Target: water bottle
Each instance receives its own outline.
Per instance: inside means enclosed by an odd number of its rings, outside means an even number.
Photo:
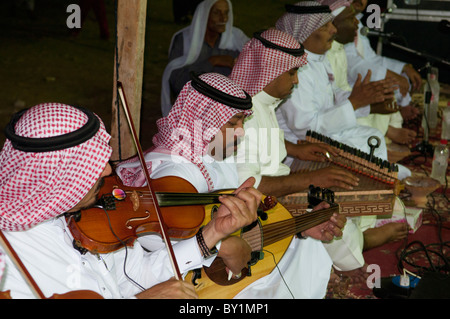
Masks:
[[[448,140],[450,140],[450,103],[449,101],[447,107],[443,109],[442,116],[442,126],[441,139]]]
[[[437,115],[438,111],[438,107],[440,91],[440,86],[438,80],[438,69],[433,66],[427,76],[427,83],[425,83],[425,87],[424,98],[427,98],[427,92],[431,93],[428,110],[425,110],[426,116],[423,120],[428,120],[428,129],[435,129],[437,126],[438,119]],[[425,102],[425,108],[427,103]],[[426,128],[426,126],[423,127]]]
[[[441,143],[435,147],[433,160],[432,163],[432,170],[431,177],[439,181],[440,183],[445,185],[445,178],[447,170],[448,161],[449,155],[449,151],[447,147],[447,140],[441,140]]]

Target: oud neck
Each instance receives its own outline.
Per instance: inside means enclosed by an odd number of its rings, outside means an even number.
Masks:
[[[339,211],[339,206],[316,211],[304,213],[304,214],[289,219],[274,223],[264,225],[262,227],[263,245],[264,247],[279,241],[283,239],[309,229],[322,223],[328,221],[333,214]]]

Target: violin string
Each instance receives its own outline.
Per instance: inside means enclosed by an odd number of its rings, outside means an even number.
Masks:
[[[108,220],[109,226],[112,233],[120,243],[124,246],[125,252],[125,256],[123,266],[123,271],[126,278],[136,286],[143,291],[146,289],[143,287],[129,276],[126,270],[126,266],[128,254],[128,248],[125,242],[122,241],[116,234],[113,229],[108,212],[107,211],[103,206],[102,208],[105,213]]]

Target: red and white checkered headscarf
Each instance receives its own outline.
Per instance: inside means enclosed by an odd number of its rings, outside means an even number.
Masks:
[[[243,113],[247,116],[251,114],[252,110],[242,110],[225,105],[197,91],[192,85],[190,80],[183,88],[167,117],[157,120],[158,132],[153,138],[154,147],[168,150],[171,154],[181,156],[198,166],[206,180],[210,190],[214,189],[212,181],[200,157],[207,154],[209,144],[213,138],[228,121],[232,117],[238,113]],[[138,162],[136,157],[131,160],[118,165],[117,173],[125,185],[138,187],[145,185],[145,177]],[[199,76],[200,79],[216,89],[229,95],[245,99],[245,92],[227,77],[216,73],[206,73]],[[146,162],[148,168],[151,172],[151,163]],[[130,165],[133,161],[137,165]]]
[[[39,152],[25,152],[14,148],[11,141],[7,139],[0,154],[0,230],[18,231],[27,229],[41,222],[57,216],[71,209],[81,201],[99,178],[110,158],[112,150],[109,144],[110,135],[106,131],[104,125],[100,119],[100,127],[93,137],[79,145],[57,151]],[[23,137],[39,139],[58,136],[76,131],[88,122],[88,116],[78,108],[58,103],[48,103],[35,106],[26,111],[15,124],[15,134]]]
[[[249,94],[253,96],[262,91],[264,87],[285,72],[295,68],[299,68],[307,63],[306,54],[297,57],[283,51],[273,48],[268,48],[259,40],[253,37],[244,47],[238,58],[230,76],[233,81],[241,87]],[[261,37],[278,46],[289,49],[300,49],[301,45],[298,41],[288,34],[279,30],[273,29],[269,29],[261,33]]]
[[[301,43],[302,43],[315,31],[330,21],[334,20],[334,15],[330,13],[316,13],[300,14],[287,12],[280,17],[276,23],[276,28],[285,32],[291,35]],[[323,5],[315,1],[302,1],[296,3],[295,6],[302,6],[307,7],[319,6]]]

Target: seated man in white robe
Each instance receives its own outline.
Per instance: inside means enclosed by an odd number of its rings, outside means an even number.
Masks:
[[[342,12],[332,12],[337,17],[332,21],[337,30],[336,37],[332,45],[331,49],[327,51],[326,56],[332,68],[336,85],[344,91],[352,92],[352,88],[348,82],[347,77],[348,63],[346,53],[344,47],[347,43],[353,43],[358,27],[358,21],[355,16],[356,12],[353,6],[347,1],[348,4]],[[399,111],[389,114],[370,114],[366,116],[357,118],[357,122],[362,125],[373,127],[379,130],[385,137],[386,144],[393,142],[399,144],[408,144],[415,138],[416,133],[410,129],[402,128],[403,120],[401,113]],[[327,5],[331,3],[330,8],[336,5],[336,2],[332,0],[321,0],[317,2]]]
[[[290,168],[282,162],[289,156],[303,160],[322,162],[326,160],[326,152],[335,153],[327,144],[311,143],[298,144],[287,141],[284,137],[284,133],[280,128],[276,119],[275,110],[291,92],[297,81],[297,69],[306,63],[306,55],[294,56],[261,43],[265,39],[256,33],[251,41],[247,43],[239,57],[230,77],[247,91],[253,97],[253,114],[245,123],[246,133],[237,155],[238,174],[241,182],[251,176],[257,179],[255,185],[262,192],[278,197],[301,191],[305,191],[311,184],[325,188],[335,186],[350,189],[358,184],[358,179],[350,173],[342,169],[331,167],[316,170],[312,172],[290,174]],[[285,45],[291,45],[292,37],[281,31],[279,42],[285,40]],[[276,38],[276,31],[268,30],[264,33]]]
[[[155,149],[145,155],[147,164],[153,178],[168,176],[176,176],[187,180],[200,192],[208,192],[228,188],[235,188],[240,185],[233,155],[236,148],[237,138],[243,133],[242,126],[245,117],[251,114],[251,99],[241,88],[224,76],[212,73],[207,73],[194,78],[186,84],[168,116],[158,121],[158,132],[154,138]],[[330,273],[329,258],[320,241],[313,238],[300,239],[294,238],[278,264],[279,273],[276,269],[266,276],[255,281],[236,295],[235,298],[323,298]],[[339,236],[345,220],[341,217],[332,217],[330,221],[303,232],[302,236],[316,236],[320,234],[319,239],[331,240],[335,235]],[[117,171],[126,184],[137,186],[142,184],[142,173],[139,166],[132,161],[119,166]],[[248,253],[247,244],[234,236],[236,246]],[[231,274],[239,274],[233,270]],[[250,260],[243,258],[244,262]],[[145,245],[141,239],[141,244]]]
[[[172,38],[169,50],[169,62],[165,69],[162,80],[161,103],[162,115],[166,117],[177,96],[183,87],[190,79],[190,72],[202,73],[207,72],[215,72],[225,75],[229,75],[235,60],[243,46],[249,39],[242,30],[233,26],[233,18],[232,5],[230,0],[205,0],[197,6],[191,25],[177,32]]]
[[[386,145],[380,131],[366,126],[358,125],[356,119],[362,115],[360,111],[368,105],[380,102],[392,98],[393,89],[383,81],[369,83],[370,77],[370,71],[365,77],[364,81],[359,80],[353,87],[352,93],[343,91],[336,86],[332,69],[325,55],[330,48],[335,36],[336,30],[332,23],[334,17],[330,12],[326,13],[302,14],[294,12],[298,9],[292,9],[292,12],[287,12],[277,22],[276,27],[288,32],[304,45],[308,56],[308,64],[303,68],[299,69],[299,84],[294,90],[291,96],[277,111],[277,118],[281,128],[285,131],[285,138],[292,142],[305,139],[306,131],[313,130],[370,154],[370,148],[367,142],[369,137],[376,136],[382,140],[379,148],[375,150],[375,156],[387,159]],[[304,1],[300,7],[299,3],[289,8],[301,8],[321,5],[314,1]]]
[[[374,54],[368,55],[365,64],[363,57],[359,55],[354,44],[355,37],[358,39],[358,47],[370,45],[367,39],[357,32],[362,23],[355,17],[357,11],[358,5],[348,7],[345,11],[336,16],[333,23],[337,29],[337,35],[332,47],[327,53],[327,57],[330,62],[334,73],[337,86],[343,90],[351,91],[351,86],[348,82],[347,72],[352,73],[353,81],[357,72],[367,72],[372,66],[372,80],[385,78],[387,74],[391,74],[393,72],[388,72],[384,64],[393,65],[397,64],[406,65],[399,62],[382,63],[383,60],[390,61],[393,59],[384,59]],[[391,114],[370,114],[367,116],[358,118],[357,122],[362,125],[370,126],[379,129],[385,137],[386,143],[408,144],[415,138],[416,134],[413,130],[402,128],[403,120],[402,113],[399,111]],[[399,90],[396,94],[396,102],[403,106],[405,111],[412,107],[409,105],[410,99],[409,94],[403,98]],[[323,4],[329,4],[334,2],[329,0],[319,0]],[[405,82],[407,78],[399,77],[394,77]],[[348,64],[347,51],[351,58]],[[372,49],[370,47],[371,53],[374,53]]]
[[[356,16],[358,20],[358,31],[354,42],[346,44],[344,47],[348,61],[348,80],[351,86],[356,80],[358,73],[364,74],[368,69],[372,70],[372,81],[390,78],[395,79],[399,84],[400,90],[396,94],[397,103],[401,106],[400,111],[404,120],[408,120],[416,117],[420,113],[417,108],[410,104],[411,101],[410,90],[420,90],[422,80],[420,74],[416,71],[412,65],[395,59],[382,56],[376,53],[372,47],[370,42],[367,36],[361,34],[361,29],[364,27],[360,20],[367,5],[368,0],[353,0],[353,6],[356,11]]]
[[[371,91],[364,91],[365,98],[359,99],[358,87],[364,84],[373,89],[375,83],[366,81],[358,82],[351,93],[337,89],[334,82],[334,75],[325,54],[330,48],[337,30],[332,23],[334,18],[329,7],[321,5],[314,1],[303,1],[295,4],[284,16],[277,21],[277,28],[290,31],[298,41],[302,42],[308,55],[308,64],[298,71],[299,83],[288,100],[277,109],[277,117],[280,127],[284,129],[286,138],[292,141],[303,139],[307,130],[313,130],[366,152],[370,152],[367,141],[370,136],[377,136],[381,141],[382,147],[374,154],[383,159],[387,160],[387,152],[383,137],[379,131],[373,128],[356,124],[357,110],[371,103]],[[385,228],[395,228],[385,232],[377,228],[377,236],[370,236],[377,219],[373,216],[364,216],[350,219],[345,229],[343,238],[325,246],[332,257],[336,269],[347,271],[359,269],[365,265],[362,250],[396,238],[398,232],[405,234],[404,226],[397,230],[394,225],[390,225]],[[381,98],[392,98],[392,89],[388,95],[381,93]]]
[[[0,291],[10,291],[12,299],[49,298],[55,294],[64,294],[77,290],[89,290],[100,297],[113,299],[124,298],[198,298],[193,285],[182,279],[182,274],[210,263],[215,259],[216,253],[205,258],[204,250],[210,250],[222,240],[256,220],[261,194],[253,189],[242,190],[234,196],[220,200],[222,204],[209,223],[197,235],[179,242],[170,250],[165,247],[158,251],[146,252],[137,241],[127,241],[132,246],[106,247],[102,238],[88,239],[95,247],[85,245],[85,238],[112,231],[120,237],[123,224],[110,216],[106,222],[89,218],[98,210],[91,207],[96,204],[103,185],[108,187],[104,180],[112,171],[109,161],[112,149],[109,145],[110,136],[101,120],[89,110],[58,103],[44,103],[15,114],[5,129],[6,140],[0,153],[0,229],[2,234],[0,244],[9,253],[6,257],[6,270],[0,283]],[[83,221],[87,217],[90,230],[86,237],[75,232],[71,226],[81,211]],[[175,258],[178,264],[178,271],[173,267]],[[147,208],[153,212],[151,204]],[[180,215],[186,210],[180,209]]]
[[[283,51],[283,48],[294,48],[299,47],[298,42],[286,33],[272,29],[260,34],[256,33],[251,41],[247,43],[238,60],[230,77],[246,90],[253,98],[253,114],[245,121],[244,126],[246,133],[238,147],[237,162],[239,177],[241,181],[251,176],[256,178],[255,186],[264,193],[273,194],[281,196],[303,191],[308,185],[301,184],[310,182],[317,186],[328,187],[335,185],[337,181],[321,179],[319,170],[314,171],[310,176],[297,173],[291,173],[289,167],[282,162],[295,144],[285,141],[283,132],[279,127],[276,119],[275,110],[291,92],[297,81],[297,69],[306,63],[306,55],[302,52],[296,55],[288,50]],[[351,180],[354,176],[345,175],[346,182],[342,184],[350,187],[358,185]],[[344,233],[347,228],[353,226],[347,224],[344,229]]]

